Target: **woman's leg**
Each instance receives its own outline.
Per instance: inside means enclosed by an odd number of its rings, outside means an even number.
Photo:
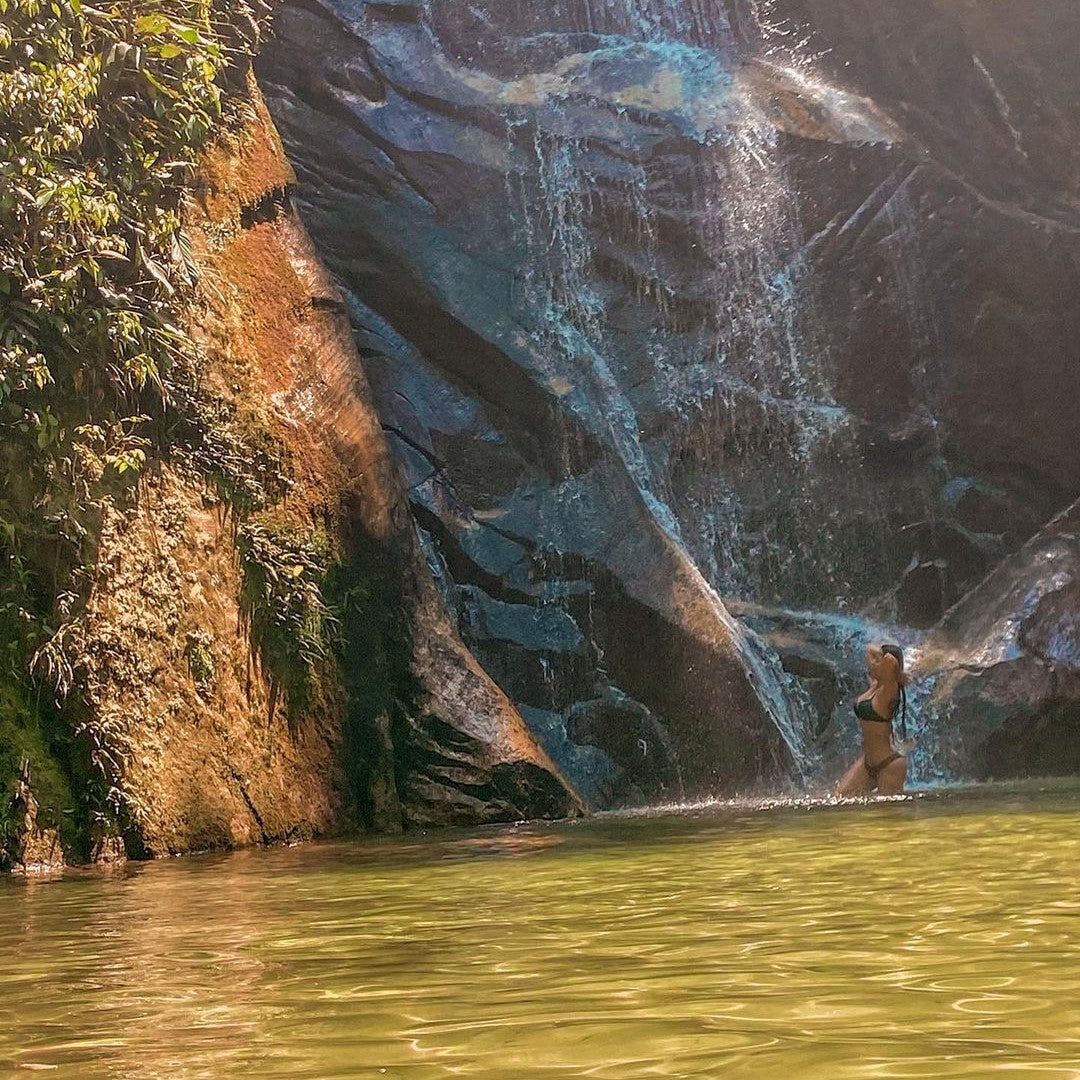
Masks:
[[[865,765],[864,759],[860,757],[837,783],[835,790],[836,795],[843,797],[855,797],[869,794],[873,786]]]
[[[882,769],[878,778],[877,789],[880,795],[895,795],[903,792],[907,774],[908,765],[906,757],[901,756]]]

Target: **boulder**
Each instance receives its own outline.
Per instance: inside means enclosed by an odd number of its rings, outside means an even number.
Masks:
[[[933,686],[927,705],[935,710],[944,735],[947,760],[956,775],[985,778],[1072,773],[1080,771],[1080,543],[1080,511],[1074,504],[1011,556],[949,612],[931,632],[919,664],[919,674]]]
[[[38,823],[39,803],[33,792],[30,764],[24,761],[19,779],[7,810],[7,816],[12,824],[7,843],[0,851],[0,868],[19,874],[31,876],[58,872],[64,868],[65,863],[58,830]]]

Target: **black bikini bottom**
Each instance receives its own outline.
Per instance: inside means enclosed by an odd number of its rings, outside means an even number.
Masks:
[[[884,769],[895,761],[900,759],[902,755],[898,752],[894,752],[888,756],[876,765],[872,766],[868,763],[864,756],[864,765],[872,783],[876,784],[881,773]]]

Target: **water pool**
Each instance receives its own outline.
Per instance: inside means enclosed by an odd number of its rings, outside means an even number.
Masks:
[[[569,1077],[633,1080],[640,1077],[816,1078],[1080,1076],[1080,783],[1062,781],[948,791],[868,805],[724,805],[540,824],[188,858],[38,881],[0,880],[0,1067],[90,1080],[227,1080],[232,1077],[535,1080]]]

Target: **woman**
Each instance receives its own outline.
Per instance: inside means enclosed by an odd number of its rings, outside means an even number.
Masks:
[[[892,746],[892,719],[902,701],[906,710],[905,687],[908,679],[903,669],[903,653],[898,646],[885,644],[880,646],[872,645],[867,649],[867,665],[871,685],[857,700],[854,712],[860,723],[863,749],[863,757],[851,767],[837,785],[836,794],[843,796],[860,796],[869,794],[875,790],[884,796],[902,793],[907,773],[907,759]]]

